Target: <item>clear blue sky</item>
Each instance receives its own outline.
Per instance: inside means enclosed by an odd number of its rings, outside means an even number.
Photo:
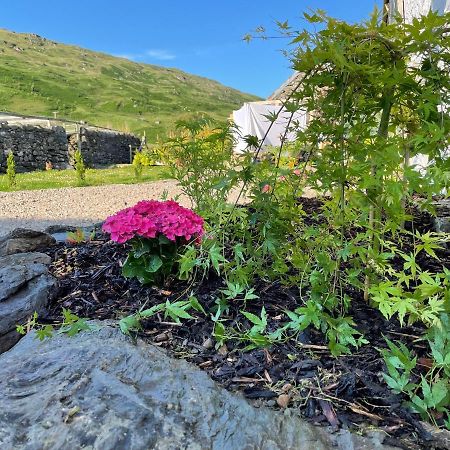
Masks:
[[[145,0],[78,0],[74,2],[50,0],[14,0],[1,2],[0,27],[19,32],[33,32],[50,39],[116,55],[125,56],[136,61],[178,68],[188,72],[217,80],[226,85],[265,97],[277,88],[291,73],[288,62],[279,51],[287,45],[283,40],[243,42],[242,37],[260,25],[270,28],[275,20],[288,20],[298,28],[303,28],[305,24],[301,17],[302,12],[318,8],[326,10],[331,16],[353,22],[367,18],[376,5],[381,6],[383,0],[228,0],[224,1],[204,0],[167,0],[163,1]]]

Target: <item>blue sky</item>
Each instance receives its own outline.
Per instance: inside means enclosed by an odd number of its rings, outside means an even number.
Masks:
[[[188,72],[217,80],[226,85],[267,98],[291,73],[288,62],[280,51],[288,45],[284,40],[254,41],[249,44],[242,41],[243,36],[262,24],[269,30],[276,20],[287,20],[297,28],[303,28],[306,24],[301,18],[302,12],[318,8],[326,10],[331,16],[353,22],[364,19],[371,13],[376,5],[381,6],[383,0],[234,0],[220,1],[208,0],[174,1],[132,0],[79,0],[75,2],[24,0],[15,0],[1,3],[0,27],[19,32],[32,32],[54,40],[116,55],[124,56],[136,61],[178,68]]]

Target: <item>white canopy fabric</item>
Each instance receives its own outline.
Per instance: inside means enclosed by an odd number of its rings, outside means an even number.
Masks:
[[[421,15],[425,15],[432,9],[440,13],[444,13],[450,11],[450,0],[398,0],[392,1],[400,10],[407,23],[411,23],[413,19]]]
[[[262,148],[266,148],[269,146],[279,146],[292,114],[283,108],[275,121],[271,127],[271,121],[267,116],[277,114],[281,107],[281,102],[268,101],[266,102],[253,102],[245,103],[241,109],[233,112],[233,121],[238,128],[238,132],[235,135],[237,142],[235,146],[235,151],[241,153],[246,149],[247,145],[244,139],[245,136],[249,135],[256,136],[260,141],[268,133],[264,140]],[[291,124],[302,129],[306,126],[306,111],[296,111],[292,117]],[[293,141],[295,138],[295,131],[289,131],[286,136],[286,141]]]
[[[406,23],[412,23],[413,19],[427,14],[431,9],[440,13],[443,14],[450,11],[450,0],[389,0],[390,19],[392,22],[395,12],[399,12],[403,17]],[[420,170],[426,169],[428,162],[428,157],[420,154],[412,158],[410,163]],[[420,62],[420,54],[412,61]]]

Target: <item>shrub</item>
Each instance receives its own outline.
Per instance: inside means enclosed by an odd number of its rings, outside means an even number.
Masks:
[[[15,162],[14,155],[12,151],[11,150],[8,154],[7,159],[7,166],[6,175],[7,173],[8,186],[10,189],[16,186],[16,175]]]
[[[134,169],[134,173],[137,180],[141,179],[145,161],[144,162],[144,157],[142,153],[140,152],[136,152],[133,158],[132,164]]]
[[[136,277],[141,283],[162,282],[166,276],[174,272],[178,256],[181,250],[191,242],[199,242],[203,233],[203,218],[196,214],[190,209],[184,208],[174,201],[167,201],[163,202],[151,200],[138,202],[135,206],[120,211],[106,220],[103,226],[103,231],[110,233],[112,240],[121,243],[130,243],[132,248],[123,266],[123,275],[129,278]]]
[[[86,184],[86,169],[81,151],[77,149],[74,153],[75,168],[78,184],[82,186]]]
[[[172,177],[178,181],[184,194],[188,196],[196,210],[203,215],[209,215],[221,204],[227,200],[230,191],[238,181],[234,170],[235,162],[233,150],[233,138],[230,125],[214,124],[210,119],[201,118],[177,123],[177,135],[160,147],[160,159],[169,168]]]

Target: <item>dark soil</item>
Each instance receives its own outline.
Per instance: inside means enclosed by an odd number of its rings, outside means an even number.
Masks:
[[[403,399],[388,389],[381,374],[386,370],[378,349],[387,347],[384,338],[401,341],[416,352],[419,358],[426,358],[426,345],[419,339],[424,330],[419,326],[406,326],[401,328],[396,320],[387,321],[381,314],[358,298],[354,298],[349,314],[353,317],[357,328],[369,342],[351,355],[346,355],[336,358],[331,355],[322,334],[314,329],[308,329],[297,336],[297,340],[275,345],[267,349],[256,349],[243,352],[243,343],[231,342],[217,349],[212,338],[213,322],[200,313],[180,326],[161,316],[156,316],[145,322],[140,336],[201,367],[214,379],[231,391],[240,391],[257,406],[266,405],[277,408],[289,407],[314,423],[330,426],[334,428],[345,427],[355,430],[373,427],[386,431],[387,437],[384,442],[406,449],[430,448],[430,437],[420,424],[420,418],[403,406]],[[60,244],[52,250],[53,262],[51,270],[58,282],[46,322],[60,322],[62,308],[67,308],[80,317],[100,319],[118,319],[135,312],[140,308],[185,298],[192,290],[207,312],[213,308],[218,295],[217,290],[224,287],[223,280],[213,275],[201,283],[192,285],[174,280],[163,289],[140,285],[137,281],[123,279],[120,264],[126,258],[126,249],[108,240],[106,236],[100,235],[93,241],[76,245]],[[247,302],[246,309],[258,315],[263,304],[268,314],[269,331],[278,328],[284,319],[283,310],[292,310],[301,305],[298,290],[282,286],[275,282],[270,284],[259,282],[255,289],[260,298],[256,303]],[[239,327],[238,320],[250,327],[240,312],[244,304],[236,302],[230,305],[227,326]],[[429,216],[422,214],[414,226],[425,232],[432,225]],[[450,250],[442,250],[437,264],[450,267]],[[304,202],[304,209],[316,209],[318,205],[314,199]],[[420,369],[427,370],[426,363]]]

